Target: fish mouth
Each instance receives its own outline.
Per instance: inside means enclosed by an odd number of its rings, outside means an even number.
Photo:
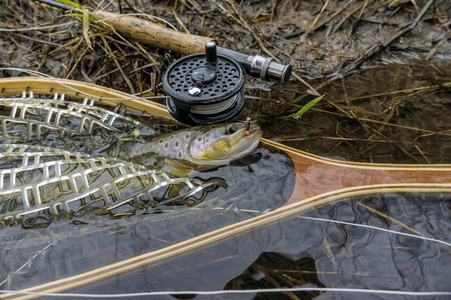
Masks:
[[[250,130],[248,134],[243,133],[240,138],[242,145],[235,148],[235,150],[219,159],[214,160],[207,162],[203,162],[207,165],[216,166],[226,165],[233,161],[243,158],[251,153],[257,148],[261,138],[262,134],[261,130],[254,130],[251,134]]]
[[[255,132],[253,133],[248,135],[248,138],[254,138],[254,140],[247,146],[240,151],[240,157],[238,157],[231,160],[234,160],[239,159],[251,153],[257,148],[260,141],[261,135],[262,137],[262,133],[261,131],[259,132]]]
[[[257,134],[260,135],[260,139],[262,135],[262,131],[259,125],[255,124],[254,123],[252,127],[252,124],[251,127],[247,130],[245,134],[249,136],[252,136]]]
[[[244,135],[252,135],[256,133],[261,133],[261,126],[256,123],[250,122],[249,120],[249,124],[247,121],[244,126],[246,126],[245,129],[245,131],[243,127],[242,130],[244,130]]]
[[[241,149],[237,149],[237,153],[246,155],[250,153],[256,149],[259,143],[262,136],[262,131],[259,125],[255,123],[251,123],[249,128],[240,137],[242,141],[241,141],[245,146],[244,145]],[[247,142],[252,139],[252,142]]]

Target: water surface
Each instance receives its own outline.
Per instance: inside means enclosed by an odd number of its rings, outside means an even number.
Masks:
[[[171,259],[72,290],[76,292],[109,293],[184,290],[213,290],[291,287],[295,286],[406,291],[451,291],[449,283],[451,257],[449,244],[388,232],[390,230],[451,243],[451,204],[449,195],[418,194],[383,194],[357,199],[346,199],[230,238]],[[325,90],[327,99],[337,106],[330,106],[328,102],[321,102],[299,120],[280,118],[294,112],[312,97],[304,97],[305,89],[300,83],[292,83],[286,89],[276,85],[269,90],[248,88],[248,94],[259,98],[252,104],[251,116],[263,125],[264,136],[312,153],[346,160],[385,163],[450,163],[450,137],[449,90],[441,85],[447,77],[425,67],[428,63],[415,61],[410,65],[390,65],[376,69],[368,69],[357,75],[332,81]],[[213,190],[202,203],[194,207],[170,206],[155,210],[135,210],[130,217],[117,219],[109,215],[84,217],[52,222],[48,227],[25,230],[19,226],[0,227],[1,250],[0,283],[2,289],[21,289],[81,273],[159,249],[280,207],[291,195],[294,182],[293,166],[287,156],[260,147],[254,154],[260,158],[198,174],[203,179],[218,177],[226,180],[228,187]],[[299,298],[342,299],[359,299],[363,296],[357,293],[314,292],[293,294]],[[385,93],[438,85],[436,89],[426,88],[415,92]],[[355,117],[342,114],[340,106],[355,111]],[[244,299],[263,298],[269,295],[240,295]],[[293,295],[279,293],[276,299],[292,299]],[[339,223],[333,221],[374,226],[370,228]],[[386,295],[364,295],[371,299],[382,299]],[[250,112],[244,110],[242,120]]]

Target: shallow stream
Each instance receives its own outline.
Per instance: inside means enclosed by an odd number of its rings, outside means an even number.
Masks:
[[[132,293],[154,291],[243,289],[306,287],[387,290],[414,292],[450,292],[451,236],[451,197],[445,194],[388,194],[382,193],[358,199],[348,199],[312,209],[305,213],[263,226],[171,258],[68,290],[77,293]],[[304,87],[295,81],[286,87],[274,86],[269,87],[247,85],[249,99],[240,119],[249,114],[263,126],[264,137],[319,155],[345,160],[385,163],[451,163],[451,138],[449,106],[450,96],[449,87],[442,85],[450,77],[448,64],[441,65],[442,75],[422,61],[413,61],[410,65],[390,64],[384,67],[366,69],[359,74],[333,81],[324,90],[326,97],[300,119],[285,118],[313,96],[305,96]],[[158,210],[138,211],[131,216],[117,219],[107,215],[55,221],[45,228],[24,229],[19,226],[0,227],[1,254],[0,289],[21,289],[76,275],[175,244],[278,208],[291,196],[294,184],[293,166],[287,155],[259,147],[251,164],[240,163],[199,174],[204,179],[218,177],[225,179],[228,186],[209,193],[202,203],[194,207],[170,206]],[[272,299],[360,299],[362,295],[355,292],[314,291],[271,294]],[[263,299],[270,294],[233,295],[237,299]],[[340,110],[340,106],[355,106],[353,116]],[[376,292],[365,297],[379,299],[387,297]],[[229,299],[230,295],[215,295],[214,299]],[[420,88],[413,92],[399,93],[395,91]],[[414,298],[407,294],[399,299]],[[334,102],[332,109],[326,101]]]

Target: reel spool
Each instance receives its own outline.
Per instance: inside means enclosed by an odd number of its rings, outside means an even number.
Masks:
[[[239,63],[230,57],[217,54],[216,42],[212,41],[205,44],[205,54],[198,54],[190,55],[178,60],[169,67],[163,78],[163,86],[169,96],[166,102],[170,114],[177,120],[183,123],[191,125],[220,123],[231,119],[239,113],[244,105],[244,93],[243,86],[245,82],[245,71]]]

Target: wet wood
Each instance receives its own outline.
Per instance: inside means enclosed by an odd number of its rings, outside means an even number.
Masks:
[[[410,192],[429,193],[451,192],[451,164],[420,164],[416,165],[408,164],[377,164],[340,161],[320,157],[265,139],[263,143],[283,151],[292,158],[296,171],[296,180],[295,189],[290,199],[286,202],[285,206],[309,199],[322,202],[330,202],[341,199],[368,195],[378,193],[406,193]]]

